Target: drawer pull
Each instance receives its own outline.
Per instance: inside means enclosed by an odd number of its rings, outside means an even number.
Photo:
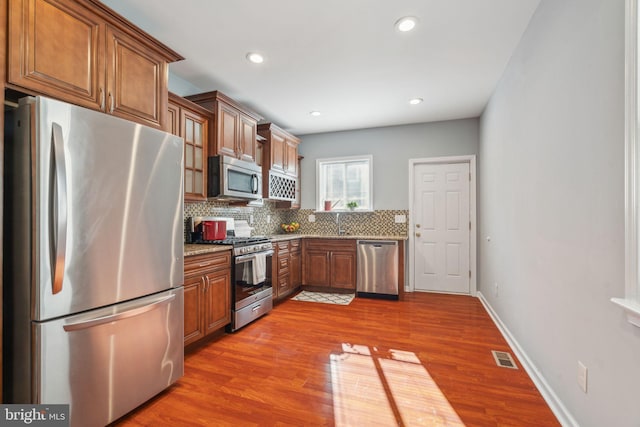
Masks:
[[[252,309],[253,313],[254,312],[260,309],[261,305],[258,305],[254,307]]]
[[[205,267],[208,266],[212,264],[212,262],[203,262],[205,263],[201,263],[197,266],[201,267]]]

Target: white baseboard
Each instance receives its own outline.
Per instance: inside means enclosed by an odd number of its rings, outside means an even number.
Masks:
[[[512,349],[528,374],[558,420],[564,427],[579,427],[578,423],[555,393],[546,380],[502,321],[479,290],[477,296],[496,325],[509,345]]]

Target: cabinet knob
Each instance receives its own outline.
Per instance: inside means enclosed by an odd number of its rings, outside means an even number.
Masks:
[[[421,237],[421,233],[415,233],[416,238],[417,237]]]
[[[416,228],[420,228],[422,226],[420,224],[416,224]]]

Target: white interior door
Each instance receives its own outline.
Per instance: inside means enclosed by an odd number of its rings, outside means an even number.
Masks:
[[[419,291],[427,291],[470,294],[470,173],[469,163],[452,163],[450,164],[416,164],[414,170],[412,215],[414,251],[414,290]]]

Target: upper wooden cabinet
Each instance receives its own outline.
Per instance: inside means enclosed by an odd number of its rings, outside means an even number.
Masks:
[[[272,123],[265,123],[258,126],[258,134],[265,138],[265,147],[263,165],[273,170],[285,173],[287,175],[294,177],[298,177],[298,146],[301,140]]]
[[[272,123],[258,124],[258,134],[265,139],[262,149],[263,197],[273,200],[292,202],[296,197],[296,192],[298,177],[298,147],[300,139],[283,130]]]
[[[166,130],[184,139],[184,202],[206,200],[207,190],[206,186],[207,180],[207,160],[209,140],[209,124],[212,120],[212,114],[204,108],[173,93],[169,93],[168,116]]]
[[[256,150],[257,124],[262,117],[218,91],[214,91],[185,97],[188,99],[214,112],[213,137],[209,148],[211,155],[225,155],[252,162],[256,162]]]
[[[51,97],[159,128],[164,127],[167,111],[168,63],[184,58],[146,34],[96,0],[9,0],[7,80],[10,86]]]

